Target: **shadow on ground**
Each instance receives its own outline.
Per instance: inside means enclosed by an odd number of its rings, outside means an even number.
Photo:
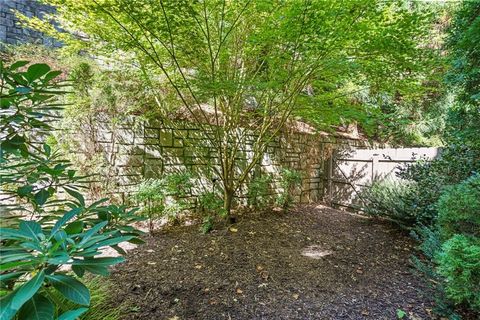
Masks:
[[[198,226],[183,227],[165,231],[147,239],[147,243],[128,254],[128,262],[116,268],[112,275],[113,282],[118,284],[112,298],[114,304],[126,303],[125,319],[396,319],[396,309],[401,309],[409,316],[404,319],[429,319],[432,306],[431,298],[425,291],[425,284],[419,276],[415,275],[409,262],[413,244],[407,235],[401,233],[391,226],[329,208],[317,206],[302,206],[287,214],[274,213],[243,218],[233,227],[238,231],[222,230],[206,235],[199,234]]]

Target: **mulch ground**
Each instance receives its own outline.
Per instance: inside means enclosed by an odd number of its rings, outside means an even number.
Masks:
[[[125,304],[124,319],[377,319],[397,319],[396,310],[403,310],[407,315],[402,319],[431,319],[432,299],[422,278],[415,273],[409,261],[412,254],[414,244],[408,236],[390,225],[321,206],[302,206],[286,214],[275,212],[259,215],[241,217],[230,229],[226,227],[206,235],[201,234],[198,226],[179,227],[161,231],[154,236],[146,238],[147,243],[130,252],[127,257],[127,262],[119,266],[113,271],[112,278],[116,288],[112,295],[112,305]],[[302,255],[308,247],[315,257]]]

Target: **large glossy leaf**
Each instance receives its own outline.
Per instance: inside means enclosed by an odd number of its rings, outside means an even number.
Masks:
[[[77,208],[73,208],[73,209],[64,214],[64,216],[57,221],[51,231],[51,236],[52,236],[64,225],[82,211],[82,208],[78,208],[77,206]]]
[[[84,222],[80,220],[78,220],[69,224],[65,227],[65,231],[68,235],[77,234],[82,232],[84,227]]]
[[[8,239],[15,240],[30,239],[29,235],[24,232],[23,231],[9,228],[0,228],[0,240],[6,240]]]
[[[85,206],[85,200],[82,194],[81,194],[77,191],[71,188],[65,187],[64,188],[64,189],[67,193],[73,197],[78,200],[78,201],[81,206]]]
[[[41,271],[32,278],[9,295],[9,296],[2,300],[2,310],[0,313],[0,320],[8,320],[12,318],[24,304],[34,296],[40,288],[45,278],[44,271]]]
[[[33,81],[41,77],[46,74],[50,71],[50,67],[46,64],[33,64],[28,68],[26,73],[25,74],[25,79],[26,77],[29,81]]]
[[[87,308],[80,308],[73,310],[64,313],[56,320],[75,320],[77,319],[89,309]]]
[[[54,307],[51,301],[45,297],[38,293],[29,300],[23,305],[19,312],[18,317],[19,320],[49,320],[53,319],[54,315]]]
[[[104,227],[108,224],[108,221],[104,221],[94,226],[86,232],[85,232],[81,241],[80,240],[80,245],[82,245],[86,243],[94,234],[98,232]]]
[[[78,304],[83,305],[90,305],[90,294],[88,288],[83,284],[81,282],[70,276],[65,275],[61,274],[56,274],[54,275],[47,275],[47,278],[56,290],[57,290],[61,293],[68,299]]]
[[[98,258],[90,258],[81,260],[77,259],[76,259],[71,263],[74,265],[91,265],[108,266],[117,264],[125,261],[126,260],[122,257],[102,257]]]
[[[11,306],[11,302],[13,298],[13,294],[9,294],[11,295],[4,296],[0,298],[0,307],[1,305],[0,312],[0,319],[3,320],[9,320],[13,318],[17,312],[17,310],[13,309]]]
[[[43,189],[39,191],[34,195],[34,198],[37,205],[41,206],[45,204],[45,203],[49,197],[50,196],[48,191],[44,189]]]
[[[21,231],[28,235],[33,239],[39,240],[39,236],[38,235],[42,233],[42,229],[40,224],[38,222],[32,221],[21,221],[19,227]]]

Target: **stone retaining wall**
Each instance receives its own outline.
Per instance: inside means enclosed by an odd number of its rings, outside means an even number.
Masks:
[[[159,178],[166,174],[187,169],[200,178],[191,195],[193,203],[196,194],[214,188],[211,181],[216,176],[212,168],[219,164],[215,151],[210,145],[203,132],[187,121],[177,121],[169,124],[159,120],[146,121],[130,116],[121,121],[111,121],[105,116],[99,115],[91,126],[74,134],[74,139],[77,143],[76,151],[79,163],[86,162],[95,157],[103,160],[103,176],[98,180],[111,181],[108,194],[127,202],[136,184],[147,178]],[[344,143],[357,146],[360,142],[355,140],[336,140],[326,135],[283,132],[280,136],[270,143],[261,163],[254,170],[254,175],[271,174],[273,178],[271,192],[276,194],[279,190],[280,172],[282,168],[290,168],[300,171],[302,175],[302,186],[298,196],[301,202],[323,201],[328,160],[333,144]],[[247,138],[237,158],[238,163],[241,167],[246,163],[251,145],[251,141],[257,136],[252,132]],[[247,188],[245,184],[237,196],[237,201],[243,204]]]

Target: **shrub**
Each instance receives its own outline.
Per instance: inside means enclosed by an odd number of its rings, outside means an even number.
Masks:
[[[201,229],[203,233],[208,233],[213,229],[214,225],[214,217],[216,216],[225,217],[227,213],[223,206],[223,199],[213,192],[205,192],[201,194],[197,197],[198,205],[198,209],[204,217],[202,223]]]
[[[270,191],[270,184],[272,183],[272,179],[271,175],[261,175],[263,176],[258,176],[253,179],[248,186],[247,197],[247,204],[252,207],[256,209],[265,209],[270,203],[271,198]]]
[[[162,215],[165,208],[165,189],[162,180],[158,179],[147,179],[138,185],[137,189],[133,195],[134,199],[144,203],[143,213],[147,216],[149,223],[149,230],[151,234],[154,230],[154,226],[153,222],[156,217]]]
[[[123,206],[102,205],[108,199],[102,199],[88,205],[79,190],[85,182],[84,177],[79,177],[68,162],[47,143],[40,143],[52,129],[51,122],[56,116],[59,108],[57,97],[63,92],[60,85],[53,82],[60,72],[51,70],[47,64],[34,64],[25,69],[28,61],[18,61],[6,68],[0,60],[0,104],[2,111],[0,115],[1,138],[0,159],[0,185],[2,193],[15,203],[11,206],[5,207],[1,217],[3,227],[8,220],[9,228],[0,228],[1,256],[0,295],[2,307],[0,313],[1,320],[34,318],[51,319],[55,318],[74,319],[86,312],[90,303],[90,291],[79,279],[87,273],[107,275],[109,266],[122,262],[124,257],[99,257],[102,248],[109,246],[123,253],[118,244],[125,241],[140,243],[139,231],[129,225],[139,219],[135,214],[136,209],[130,210]],[[58,315],[58,303],[51,298],[51,292],[56,292],[74,304],[73,308]],[[65,265],[70,265],[74,274],[62,270]]]
[[[301,175],[298,171],[284,168],[281,172],[281,176],[280,185],[282,189],[282,193],[278,195],[277,200],[277,204],[281,206],[284,210],[288,210],[293,204],[295,199],[294,196],[296,189],[301,185],[302,179]]]
[[[438,226],[444,238],[447,239],[456,234],[462,234],[480,237],[480,174],[476,174],[463,182],[447,189],[439,199],[437,203],[438,213]]]
[[[442,249],[436,260],[438,264],[437,272],[445,278],[445,290],[448,297],[456,303],[465,303],[471,306],[474,310],[480,311],[480,238],[466,236],[457,234],[448,240],[443,244]]]
[[[193,185],[192,180],[192,175],[187,172],[181,172],[167,175],[161,179],[148,179],[139,184],[133,194],[133,199],[144,203],[142,210],[149,220],[149,226],[150,232],[153,232],[153,221],[157,218],[162,217],[166,217],[169,222],[176,223],[178,219],[178,214],[187,208],[188,204],[185,198],[189,193]]]
[[[369,215],[379,217],[385,217],[393,221],[403,227],[410,228],[417,222],[418,216],[418,209],[407,200],[411,199],[416,192],[415,186],[405,181],[384,180],[374,182],[370,188],[365,188],[360,195],[364,203],[363,211]]]
[[[480,151],[463,146],[457,145],[451,145],[444,148],[440,156],[432,161],[420,161],[402,170],[399,175],[403,179],[412,182],[413,191],[406,197],[402,199],[416,210],[416,217],[417,223],[428,226],[433,224],[438,214],[436,203],[445,190],[451,186],[459,183],[466,179],[476,172],[480,172]]]

